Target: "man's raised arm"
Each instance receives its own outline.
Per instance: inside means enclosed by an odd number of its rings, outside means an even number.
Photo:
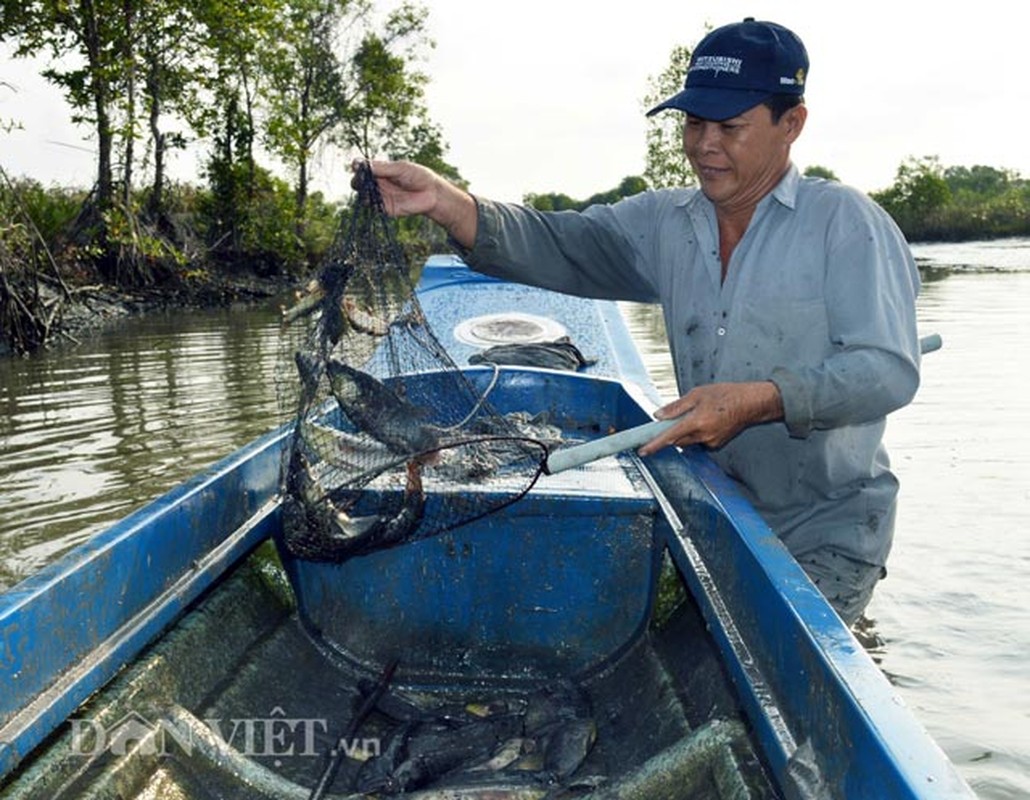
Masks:
[[[458,244],[470,250],[474,245],[477,226],[477,211],[476,202],[469,193],[451,183],[428,168],[409,162],[367,161],[377,182],[387,213],[394,216],[424,215],[443,227]],[[356,168],[360,162],[354,162]]]

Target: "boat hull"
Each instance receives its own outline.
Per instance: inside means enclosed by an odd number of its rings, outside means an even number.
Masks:
[[[661,549],[655,542],[655,501],[630,456],[608,459],[561,476],[540,476],[527,497],[446,533],[338,563],[293,558],[287,547],[280,548],[284,565],[297,591],[301,614],[313,636],[336,655],[374,670],[399,657],[397,679],[409,683],[449,680],[530,684],[564,676],[582,676],[608,665],[639,636],[648,619]],[[493,379],[492,370],[472,370],[468,377],[474,383],[492,383],[490,399],[497,413],[525,412],[542,416],[574,438],[638,422],[645,417],[618,382],[545,370],[510,369]],[[506,496],[473,484],[445,490],[488,496],[470,504],[476,508],[503,505]],[[427,518],[448,498],[429,494]]]
[[[0,786],[5,797],[225,796],[306,797],[366,683],[397,659],[393,688],[439,697],[519,696],[569,679],[589,695],[598,740],[577,776],[595,797],[692,796],[890,798],[970,798],[970,790],[735,484],[699,449],[669,449],[643,460],[625,453],[561,475],[540,477],[530,494],[496,514],[415,543],[335,564],[297,559],[282,546],[281,474],[291,430],[273,432],[151,504],[0,597]],[[490,399],[501,410],[544,412],[571,438],[588,439],[647,421],[659,401],[616,305],[557,295],[482,278],[454,259],[439,258],[425,266],[419,299],[435,332],[472,381],[491,381],[494,371],[466,363],[483,345],[468,342],[470,308],[478,315],[525,312],[551,319],[596,363],[577,374],[535,368],[503,368]],[[425,797],[541,797],[547,790],[536,776],[495,775],[490,786],[463,784]],[[338,786],[352,785],[360,765],[346,763]]]

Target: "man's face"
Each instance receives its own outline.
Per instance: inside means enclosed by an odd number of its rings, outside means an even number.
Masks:
[[[706,196],[721,210],[730,211],[753,208],[780,180],[789,162],[789,150],[804,124],[806,111],[803,105],[788,110],[777,124],[773,124],[770,108],[759,104],[736,117],[721,121],[707,120],[687,114],[684,125],[684,150]]]

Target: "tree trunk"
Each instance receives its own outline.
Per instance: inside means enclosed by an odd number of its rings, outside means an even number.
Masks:
[[[147,91],[150,103],[149,116],[149,127],[154,149],[154,173],[152,189],[148,204],[148,212],[151,218],[156,220],[160,219],[163,213],[164,165],[166,146],[166,138],[159,128],[161,108],[160,66],[155,54],[149,65],[147,77]]]
[[[298,162],[298,179],[296,191],[295,224],[295,232],[299,240],[303,241],[306,227],[306,207],[308,192],[308,160],[306,155],[300,155]]]
[[[248,172],[246,189],[248,201],[253,201],[256,187],[256,164],[253,152],[253,144],[255,128],[254,105],[254,99],[247,71],[245,67],[242,71],[242,83],[244,91],[246,128],[243,134],[243,140],[245,151],[245,156]]]
[[[136,115],[136,97],[135,80],[136,70],[133,40],[135,33],[134,24],[135,18],[134,13],[133,0],[124,0],[123,7],[125,29],[123,43],[123,64],[126,71],[126,117],[124,131],[123,193],[122,201],[127,215],[132,214],[132,189],[135,135]]]
[[[113,199],[112,158],[113,138],[109,105],[110,99],[110,87],[109,80],[104,73],[102,57],[102,44],[95,7],[92,0],[81,0],[80,6],[83,24],[83,43],[87,57],[87,66],[94,104],[98,152],[96,194],[95,202],[100,213],[110,207]]]
[[[96,205],[101,212],[111,207],[113,198],[112,158],[113,144],[113,135],[106,102],[99,94],[96,99],[96,122],[98,141],[98,156],[96,198]]]

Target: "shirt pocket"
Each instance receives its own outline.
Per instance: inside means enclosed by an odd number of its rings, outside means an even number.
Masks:
[[[800,298],[781,295],[747,301],[742,305],[740,321],[737,327],[737,346],[745,357],[751,374],[766,376],[775,367],[813,366],[821,362],[831,351],[826,305],[822,298]]]

